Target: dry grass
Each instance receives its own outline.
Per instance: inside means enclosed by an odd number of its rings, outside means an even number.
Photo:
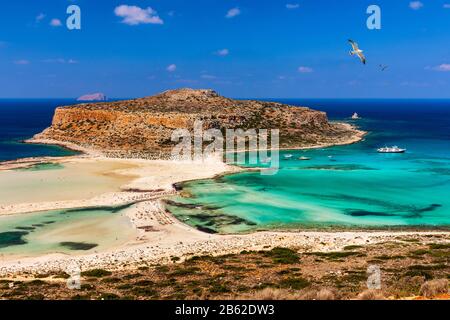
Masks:
[[[438,241],[443,239],[418,237],[415,242],[403,237],[397,242],[368,245],[361,248],[348,247],[358,254],[336,256],[335,254],[325,256],[311,252],[300,252],[294,248],[279,248],[268,251],[244,251],[239,254],[232,254],[220,256],[197,256],[184,261],[165,265],[153,266],[143,263],[138,270],[133,268],[109,272],[105,270],[92,270],[82,273],[82,289],[78,291],[69,290],[66,286],[66,277],[59,273],[42,275],[28,275],[22,278],[0,279],[0,299],[127,299],[148,300],[169,299],[173,300],[194,299],[232,299],[317,300],[362,299],[368,300],[385,299],[409,299],[417,296],[420,292],[427,297],[439,293],[432,299],[448,299],[446,279],[450,271],[449,255],[450,249],[445,246],[437,246]],[[367,267],[372,264],[378,265],[382,271],[383,291],[367,291]],[[438,281],[424,283],[433,279],[445,279]],[[428,244],[433,242],[433,249]]]
[[[449,283],[447,279],[437,279],[429,281],[428,281],[423,284],[420,289],[420,295],[425,297],[428,298],[432,298],[436,296],[436,295],[448,293],[448,289]]]
[[[338,300],[337,295],[334,290],[326,288],[322,288],[317,290],[311,289],[302,294],[300,299],[303,300]]]
[[[380,290],[378,290],[368,289],[370,290],[366,290],[359,294],[357,298],[359,300],[385,300],[385,296],[383,294]]]
[[[292,293],[285,289],[266,288],[264,289],[251,294],[240,298],[243,298],[255,300],[298,300],[298,296],[297,295]]]
[[[326,288],[319,289],[317,290],[311,289],[302,294],[293,292],[285,289],[265,288],[263,290],[251,293],[246,294],[236,298],[240,299],[263,300],[337,300],[337,296],[334,290]]]

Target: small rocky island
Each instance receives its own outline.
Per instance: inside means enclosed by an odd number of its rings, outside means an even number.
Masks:
[[[102,93],[94,93],[92,94],[87,94],[82,96],[77,99],[77,101],[85,102],[100,101],[106,101],[107,99],[107,97]]]
[[[111,102],[87,103],[71,106],[58,107],[55,112],[51,126],[33,138],[30,142],[40,142],[65,144],[98,151],[107,156],[116,157],[130,156],[135,157],[155,158],[168,156],[175,143],[170,140],[174,129],[185,128],[192,130],[195,120],[203,121],[204,129],[216,128],[221,130],[230,129],[280,129],[280,148],[298,148],[350,143],[360,140],[363,133],[346,124],[329,122],[326,113],[303,107],[292,106],[279,103],[249,100],[237,100],[226,98],[211,90],[180,89],[164,92],[154,96],[125,101]]]

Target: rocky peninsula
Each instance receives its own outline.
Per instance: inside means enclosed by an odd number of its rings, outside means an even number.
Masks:
[[[71,106],[64,106],[56,109],[51,126],[28,142],[59,144],[84,151],[91,150],[109,157],[158,159],[168,157],[175,143],[171,141],[172,131],[178,129],[193,129],[195,120],[201,120],[205,130],[213,128],[223,131],[227,129],[280,129],[280,148],[288,149],[305,148],[353,143],[360,140],[364,133],[346,124],[329,122],[326,113],[303,107],[292,106],[279,103],[248,100],[237,100],[226,98],[211,90],[181,89],[163,92],[157,95],[133,100],[97,103],[87,103]]]

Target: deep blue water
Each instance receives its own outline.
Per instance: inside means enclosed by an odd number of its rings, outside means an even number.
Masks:
[[[327,112],[330,119],[340,120],[349,117],[353,112],[357,112],[366,119],[363,126],[374,133],[377,138],[375,144],[401,144],[403,138],[415,138],[419,139],[428,138],[450,141],[450,100],[351,100],[285,99],[276,99],[275,101],[302,106],[307,106],[319,110]],[[62,156],[72,154],[72,152],[55,146],[30,145],[21,143],[21,141],[38,133],[50,125],[55,108],[64,105],[76,104],[76,100],[64,99],[12,100],[5,99],[0,99],[0,161],[35,156]],[[386,121],[375,121],[371,123],[369,119]],[[395,132],[395,139],[392,139],[392,132]]]
[[[76,100],[57,100],[53,99],[23,100],[0,99],[0,161],[11,160],[19,158],[41,156],[62,156],[74,154],[74,152],[56,146],[36,145],[25,144],[20,141],[31,137],[35,134],[40,132],[50,125],[52,120],[53,114],[56,107],[64,105],[76,104]]]

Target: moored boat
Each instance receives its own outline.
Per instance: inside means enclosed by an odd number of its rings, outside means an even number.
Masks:
[[[359,115],[357,115],[359,114],[355,112],[352,116],[351,118],[354,120],[356,120],[361,119]]]
[[[408,150],[406,149],[397,147],[399,146],[388,147],[387,146],[382,148],[377,149],[377,152],[380,153],[404,153]]]

